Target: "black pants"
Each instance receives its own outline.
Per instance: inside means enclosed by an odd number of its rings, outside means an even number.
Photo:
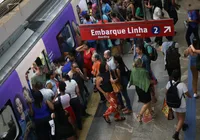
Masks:
[[[178,19],[178,15],[176,10],[174,6],[172,6],[168,9],[170,10],[167,10],[167,12],[170,18],[172,18],[174,21],[174,25],[177,23]]]
[[[82,130],[82,121],[81,116],[82,118],[82,112],[81,114],[82,108],[80,102],[81,101],[77,98],[79,97],[75,98],[74,98],[70,100],[70,104],[75,114],[76,118],[76,123],[79,130]]]
[[[189,25],[186,33],[186,37],[187,45],[190,46],[192,44],[190,38],[193,32],[195,38],[198,40],[199,40],[198,27],[198,26],[194,28],[190,25]]]

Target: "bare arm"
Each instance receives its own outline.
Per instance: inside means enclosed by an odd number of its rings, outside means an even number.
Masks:
[[[52,102],[51,104],[51,102],[47,100],[46,103],[48,106],[50,110],[54,110],[54,106]]]
[[[77,53],[78,52],[81,52],[85,50],[84,47],[84,45],[82,45],[76,48]]]
[[[80,91],[78,85],[75,87],[75,91],[78,96],[80,96]]]
[[[185,94],[188,98],[192,98],[190,94],[188,93],[190,92],[186,92]]]

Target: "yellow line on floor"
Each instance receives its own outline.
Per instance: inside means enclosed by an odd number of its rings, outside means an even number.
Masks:
[[[90,97],[87,108],[87,113],[91,114],[91,116],[85,119],[83,123],[83,127],[82,131],[81,131],[79,136],[79,140],[86,140],[88,132],[89,132],[90,127],[92,124],[92,122],[94,118],[94,116],[98,107],[100,99],[99,94],[100,93],[94,93],[91,95],[91,99]]]

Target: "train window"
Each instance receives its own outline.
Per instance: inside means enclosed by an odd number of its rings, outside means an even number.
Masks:
[[[8,105],[1,110],[0,111],[0,140],[13,140],[17,139],[17,138],[19,135],[19,127],[14,115],[12,108]]]
[[[63,54],[65,52],[70,52],[74,49],[72,48],[75,47],[75,43],[71,29],[69,24],[66,24],[62,29],[58,35],[57,34],[57,39],[60,49],[61,53]]]
[[[79,25],[77,24],[73,21],[72,22],[72,26],[75,33],[77,44],[79,46],[80,46],[82,42],[81,38],[80,33]]]

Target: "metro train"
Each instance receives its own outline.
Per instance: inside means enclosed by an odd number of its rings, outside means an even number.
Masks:
[[[29,101],[32,100],[31,92],[31,88],[30,80],[33,73],[32,67],[36,59],[40,58],[43,66],[50,70],[51,70],[51,62],[55,59],[60,57],[62,52],[58,39],[59,40],[60,37],[64,38],[68,44],[72,47],[76,47],[80,37],[78,33],[77,18],[74,7],[76,7],[76,2],[68,0],[63,0],[58,2],[50,7],[46,6],[45,15],[44,13],[36,18],[31,22],[27,28],[28,32],[22,37],[26,38],[29,35],[29,39],[15,52],[13,57],[6,61],[6,58],[12,53],[8,50],[1,58],[0,75],[0,134],[0,140],[25,139],[37,139],[33,136],[34,134],[34,128],[31,124],[31,120],[28,114],[28,109],[27,102],[31,102]]]

